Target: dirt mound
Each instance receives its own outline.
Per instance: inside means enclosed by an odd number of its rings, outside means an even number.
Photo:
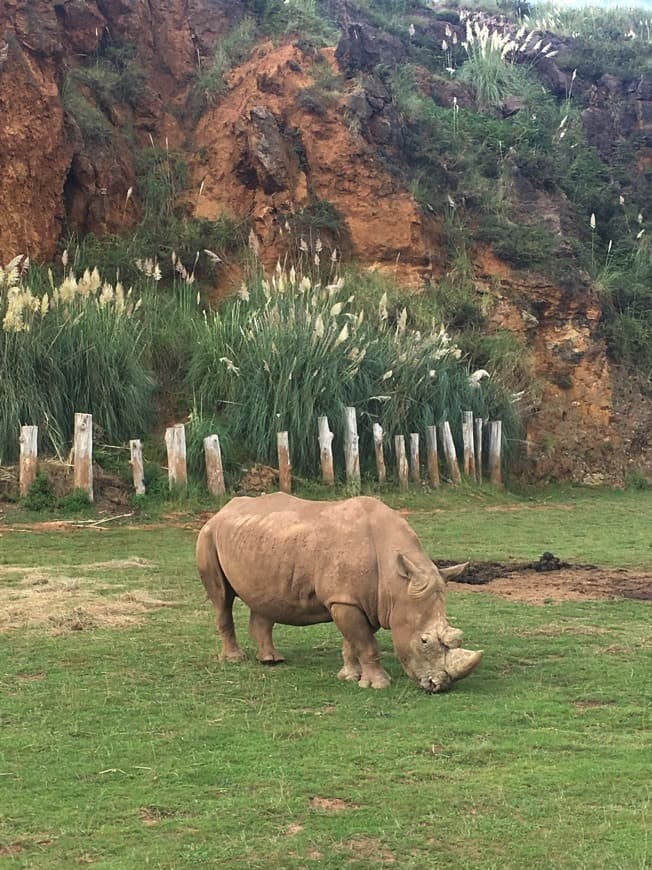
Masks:
[[[519,602],[541,604],[553,601],[575,601],[623,598],[647,601],[652,600],[652,573],[636,569],[601,568],[584,565],[573,566],[558,560],[560,566],[555,569],[541,569],[542,560],[533,563],[505,564],[494,562],[472,562],[458,582],[448,582],[448,588],[488,593]],[[438,564],[445,567],[447,563],[439,560]],[[550,564],[550,560],[544,560],[543,564]]]
[[[278,470],[266,465],[257,464],[246,470],[240,482],[237,493],[239,495],[245,495],[262,493],[270,491],[278,488],[278,479],[279,475]]]

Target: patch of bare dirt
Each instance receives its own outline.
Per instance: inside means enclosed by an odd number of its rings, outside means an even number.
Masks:
[[[609,701],[587,700],[573,702],[576,709],[581,710],[600,708],[612,705],[614,703]]]
[[[8,857],[12,857],[22,852],[24,848],[22,844],[18,842],[6,845],[0,845],[0,858]]]
[[[56,635],[69,632],[106,628],[119,629],[141,624],[148,613],[162,607],[174,606],[174,602],[156,599],[143,590],[127,589],[124,585],[104,583],[97,579],[84,576],[67,576],[63,573],[37,568],[27,568],[15,566],[3,566],[2,573],[12,579],[11,583],[0,587],[0,633],[27,627],[45,629]],[[93,565],[76,567],[93,569],[105,563],[97,563]],[[130,560],[123,560],[119,563],[123,566]]]
[[[375,866],[384,866],[390,864],[394,864],[396,860],[394,854],[377,839],[372,837],[356,836],[346,841],[343,845],[357,858],[372,859]]]
[[[149,827],[154,826],[164,819],[176,817],[177,813],[176,810],[164,807],[152,806],[147,806],[145,807],[141,807],[139,814],[143,824]]]
[[[652,572],[635,569],[600,568],[593,566],[573,566],[565,563],[557,570],[537,570],[530,564],[513,565],[491,562],[485,563],[477,562],[470,565],[461,582],[448,582],[448,588],[488,593],[512,600],[532,604],[543,604],[552,601],[574,601],[622,598],[646,601],[652,600]]]
[[[357,805],[350,801],[337,798],[328,798],[316,796],[310,799],[309,804],[310,808],[328,812],[338,812],[351,809],[355,809]]]

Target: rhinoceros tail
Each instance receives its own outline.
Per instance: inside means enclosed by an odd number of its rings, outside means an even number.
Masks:
[[[230,594],[233,601],[233,590],[224,574],[218,558],[216,543],[214,539],[214,530],[207,524],[200,532],[196,546],[197,565],[200,576],[209,598],[216,607],[224,607]]]

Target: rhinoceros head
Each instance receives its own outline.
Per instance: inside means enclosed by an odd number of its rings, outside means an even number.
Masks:
[[[481,660],[483,652],[466,650],[461,647],[463,633],[449,624],[445,610],[445,579],[452,579],[462,573],[467,564],[439,570],[430,560],[419,559],[416,564],[403,554],[398,554],[398,572],[405,586],[393,602],[391,624],[392,636],[395,649],[408,676],[416,680],[424,690],[430,693],[441,692],[451,687],[455,682],[471,673]]]

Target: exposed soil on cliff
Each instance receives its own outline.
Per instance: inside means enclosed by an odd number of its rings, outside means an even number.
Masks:
[[[357,83],[342,84],[342,93],[313,94],[309,89],[317,76],[339,76],[333,49],[304,52],[296,44],[278,46],[266,42],[255,50],[250,60],[228,75],[228,93],[201,118],[195,134],[197,156],[192,163],[196,190],[203,190],[196,200],[195,215],[213,220],[223,213],[249,213],[260,248],[260,257],[269,267],[285,255],[298,259],[300,235],[311,241],[308,230],[290,233],[288,219],[315,202],[327,200],[346,219],[342,229],[319,229],[324,243],[371,266],[390,272],[405,285],[421,285],[423,278],[443,269],[445,245],[438,222],[423,213],[398,176],[392,176],[385,162],[360,133],[347,106],[355,96],[368,105],[368,98]],[[382,108],[382,94],[376,100]]]

